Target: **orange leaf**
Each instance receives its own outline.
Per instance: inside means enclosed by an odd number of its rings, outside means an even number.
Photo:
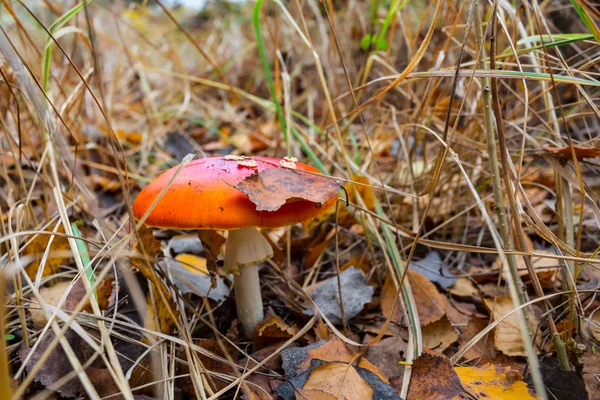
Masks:
[[[336,399],[347,400],[356,400],[371,399],[373,396],[373,390],[366,381],[362,379],[354,367],[350,364],[339,362],[331,362],[320,366],[313,369],[303,389],[320,391],[330,395]],[[325,398],[317,396],[316,398]]]
[[[299,366],[297,373],[300,373],[309,368],[312,359],[317,359],[330,362],[339,361],[343,362],[354,363],[359,359],[358,355],[349,348],[342,340],[335,336],[331,340],[319,347],[308,352],[307,357]],[[361,358],[357,366],[366,369],[377,375],[384,383],[389,383],[387,379],[381,373],[378,368],[365,358]]]

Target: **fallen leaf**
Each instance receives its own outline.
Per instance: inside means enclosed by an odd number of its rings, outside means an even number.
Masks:
[[[277,388],[277,395],[285,400],[304,399],[375,399],[400,400],[394,390],[388,383],[384,382],[374,373],[366,369],[343,362],[327,362],[313,358],[307,370],[281,383]]]
[[[498,324],[495,329],[494,343],[496,347],[505,354],[511,356],[526,356],[526,352],[522,340],[521,331],[516,314],[515,312]],[[514,309],[513,303],[511,297],[497,297],[494,299],[485,299],[486,307],[491,311],[493,321],[502,317]],[[536,350],[541,344],[541,334],[539,329],[536,329],[539,323],[539,317],[534,313],[529,312],[529,322],[532,332],[536,333],[535,344]]]
[[[409,270],[407,278],[409,280],[417,308],[421,325],[425,326],[442,318],[446,312],[446,300],[444,296],[440,294],[437,288],[423,275],[414,271]]]
[[[340,362],[330,362],[314,368],[310,374],[308,379],[303,388],[306,390],[317,390],[332,395],[335,399],[352,400],[361,400],[373,398],[373,391],[366,381],[362,379],[356,370],[351,364]]]
[[[456,280],[454,276],[450,271],[439,255],[436,251],[430,251],[423,260],[411,261],[409,269],[422,274],[430,281],[437,284],[443,288],[448,288],[452,286]]]
[[[149,330],[154,331],[158,329],[163,333],[171,333],[175,326],[174,316],[177,319],[179,314],[177,304],[173,301],[172,297],[165,284],[154,268],[154,260],[156,256],[161,250],[161,243],[156,239],[149,228],[143,226],[138,230],[139,237],[139,241],[134,244],[133,248],[142,255],[131,257],[131,262],[142,274],[150,282],[152,291],[148,291],[147,300],[148,307],[144,321],[144,327]],[[158,328],[156,322],[155,317],[158,317]],[[151,294],[155,295],[153,302]]]
[[[274,343],[289,339],[295,335],[297,331],[295,326],[290,326],[282,320],[279,316],[276,315],[263,321],[256,327],[256,335],[254,341],[254,349],[260,349]]]
[[[531,257],[531,261],[538,277],[543,288],[549,288],[553,287],[556,279],[557,272],[560,267],[560,261],[554,258],[544,257]],[[526,264],[522,256],[516,256],[516,264],[519,271],[519,276],[521,276],[525,282],[530,282],[530,279]],[[500,258],[497,258],[493,265],[493,270],[502,270],[502,262]],[[553,251],[538,250],[537,252],[552,255],[556,255]]]
[[[45,251],[50,245],[49,255],[43,267],[42,278],[49,276],[57,272],[60,267],[65,261],[69,259],[70,246],[66,237],[60,235],[50,234],[38,234],[24,250],[23,254],[35,256],[35,260],[24,269],[31,280],[35,281]],[[64,229],[61,224],[55,232],[64,235]],[[67,253],[64,255],[58,255],[61,253]]]
[[[393,306],[397,296],[397,291],[393,281],[392,276],[388,273],[385,278],[384,283],[381,290],[380,302],[383,317],[386,318],[389,316],[392,311]],[[403,320],[401,309],[400,301],[398,301],[395,308],[393,310],[393,315],[391,321],[399,325]]]
[[[581,379],[576,371],[565,371],[561,368],[560,361],[555,357],[547,357],[543,356],[539,358],[540,372],[549,399],[574,400],[583,400],[589,398],[584,381]],[[529,375],[526,380],[530,387],[534,385]]]
[[[351,350],[342,340],[336,336],[319,347],[308,351],[307,356],[304,360],[298,367],[296,373],[300,373],[308,369],[311,362],[314,359],[330,362],[339,361],[343,362],[354,363],[359,359],[358,366],[368,370],[377,375],[380,379],[386,383],[389,383],[386,377],[382,375],[378,368],[365,358],[359,358],[356,353]]]
[[[315,203],[315,207],[320,207],[338,195],[339,185],[334,179],[286,168],[268,168],[249,176],[237,184],[235,188],[245,193],[256,206],[257,211],[275,211],[285,204],[297,200],[306,200]]]
[[[26,366],[26,370],[30,371],[38,362],[44,362],[34,379],[46,388],[53,387],[65,376],[73,372],[73,368],[60,343],[52,349],[49,355],[42,360],[42,356],[56,337],[52,331],[48,331],[39,344]],[[89,366],[85,371],[93,386],[101,397],[105,397],[121,393],[108,369]],[[55,389],[57,393],[65,397],[81,397],[86,394],[84,387],[78,378],[75,376]],[[68,330],[64,335],[81,363],[84,363],[84,350],[94,352],[74,330]],[[32,349],[23,345],[19,353],[20,360],[24,362]]]
[[[574,145],[572,146],[559,147],[549,146],[544,146],[544,149],[548,151],[553,154],[559,158],[564,159],[572,159],[572,151],[574,151],[576,158],[580,161],[586,158],[594,158],[600,156],[600,150],[596,148],[592,147]]]
[[[462,384],[469,393],[477,399],[494,400],[521,400],[536,399],[528,392],[527,385],[523,382],[523,378],[518,372],[513,370],[509,367],[498,365],[487,364],[480,367],[473,366],[469,367],[456,367],[455,369],[459,377]]]
[[[177,255],[184,253],[196,255],[201,255],[203,251],[203,247],[198,237],[195,233],[194,235],[177,235],[172,237],[169,243],[169,247],[172,252]]]
[[[381,372],[384,376],[390,380],[395,377],[402,377],[405,367],[398,361],[404,361],[408,343],[398,336],[392,336],[381,340],[376,344],[368,347],[367,359],[375,365]]]
[[[366,283],[366,279],[361,271],[353,267],[351,267],[340,273],[339,278],[342,294],[344,313],[343,315],[347,321],[360,313],[366,304],[371,301],[375,289]],[[333,277],[323,282],[320,282],[310,293],[311,299],[316,303],[323,315],[327,317],[333,324],[341,324],[343,319],[340,304],[340,296],[337,277]],[[303,311],[308,315],[313,315],[313,310],[309,309]]]
[[[431,349],[442,353],[445,350],[458,340],[459,335],[446,316],[443,316],[442,318],[421,328],[422,333],[423,345],[424,348]]]
[[[465,353],[464,358],[468,360],[477,359],[483,359],[494,360],[496,357],[496,351],[493,344],[491,334],[487,334]],[[472,317],[467,325],[459,337],[459,343],[461,348],[490,324],[488,321],[482,318]]]
[[[598,353],[598,349],[593,346],[589,346],[587,351],[584,352],[583,357],[583,376],[590,399],[596,399],[600,398],[600,357]]]
[[[442,354],[428,350],[424,350],[422,354],[413,361],[412,366],[412,375],[407,396],[407,400],[421,400],[425,399],[448,400],[464,392],[464,389],[458,376],[447,357]],[[401,388],[399,384],[396,388]]]
[[[47,305],[56,306],[64,294],[68,290],[69,292],[61,308],[64,311],[73,311],[84,297],[86,292],[84,285],[81,279],[77,279],[75,282],[71,281],[62,281],[52,286],[44,287],[39,290],[40,295]],[[96,290],[98,304],[101,309],[107,309],[113,288],[113,279],[107,279],[100,284]],[[34,298],[29,309],[34,325],[40,328],[44,326],[47,321],[44,313]],[[91,306],[88,298],[82,309],[84,311],[91,312]]]
[[[478,297],[479,293],[472,280],[466,277],[456,279],[454,285],[448,290],[453,296],[462,297]]]
[[[216,286],[216,277],[219,275],[225,275],[225,273],[222,269],[218,261],[218,257],[222,247],[226,240],[226,239],[217,232],[213,230],[198,230],[198,236],[205,250],[208,270],[213,278],[212,283],[213,287]]]
[[[163,264],[168,268],[172,278],[173,283],[182,294],[193,293],[202,297],[207,297],[216,301],[222,301],[229,295],[230,289],[225,283],[223,278],[216,277],[216,287],[212,287],[212,278],[209,273],[206,264],[206,258],[195,256],[188,254],[180,254],[174,262],[166,260]]]

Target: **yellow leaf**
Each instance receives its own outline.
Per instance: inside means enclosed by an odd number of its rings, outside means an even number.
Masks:
[[[207,266],[207,262],[206,258],[190,254],[183,253],[176,256],[175,260],[179,262],[183,266],[192,273],[199,274],[210,275]]]
[[[523,378],[517,371],[511,370],[511,368],[498,365],[487,364],[480,367],[456,367],[455,369],[465,389],[477,399],[494,400],[535,400],[535,397],[530,394],[525,383],[523,382]]]
[[[366,381],[362,379],[354,367],[350,364],[339,362],[331,362],[320,366],[313,369],[306,383],[303,387],[304,390],[317,390],[330,395],[339,400],[356,400],[371,399],[373,396],[373,391]]]

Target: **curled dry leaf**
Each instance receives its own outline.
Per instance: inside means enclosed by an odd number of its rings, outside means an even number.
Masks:
[[[269,168],[251,175],[235,185],[237,189],[245,193],[256,206],[257,211],[275,211],[285,204],[299,199],[314,202],[316,207],[321,206],[337,195],[340,186],[336,181],[329,178],[295,170],[283,168]]]
[[[475,399],[496,400],[534,400],[535,398],[530,394],[522,376],[516,371],[510,369],[512,368],[499,365],[486,364],[480,367],[456,367],[455,369],[464,387]]]
[[[523,344],[521,333],[516,313],[512,313],[495,327],[495,346],[506,355],[513,356],[526,356],[527,353]],[[494,299],[485,299],[486,307],[490,310],[493,320],[499,319],[513,310],[514,306],[511,297],[498,297]],[[540,331],[537,327],[539,323],[539,317],[534,313],[529,313],[529,322],[531,329],[536,335],[534,344],[536,349],[538,349],[542,340]]]
[[[226,274],[219,265],[218,258],[221,248],[225,242],[227,240],[217,232],[213,230],[198,230],[198,236],[205,250],[208,270],[211,276],[213,289],[217,285],[216,276],[219,275],[226,275]]]
[[[254,343],[255,350],[263,348],[274,343],[289,339],[297,333],[296,326],[290,326],[279,317],[276,315],[263,321],[257,327]]]

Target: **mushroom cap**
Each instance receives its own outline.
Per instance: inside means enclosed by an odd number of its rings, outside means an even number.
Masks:
[[[150,213],[144,223],[149,226],[163,228],[191,230],[211,229],[216,230],[229,230],[247,227],[272,228],[284,226],[306,221],[319,215],[336,202],[337,194],[323,204],[301,199],[295,199],[286,203],[274,211],[256,211],[256,205],[244,193],[233,186],[257,172],[272,168],[282,168],[279,158],[257,157],[245,158],[256,161],[256,166],[252,167],[245,166],[236,161],[220,156],[216,156],[192,161],[182,168]],[[176,166],[164,172],[143,189],[133,204],[133,211],[136,219],[141,219],[179,168]],[[296,170],[319,173],[318,169],[296,162]]]

